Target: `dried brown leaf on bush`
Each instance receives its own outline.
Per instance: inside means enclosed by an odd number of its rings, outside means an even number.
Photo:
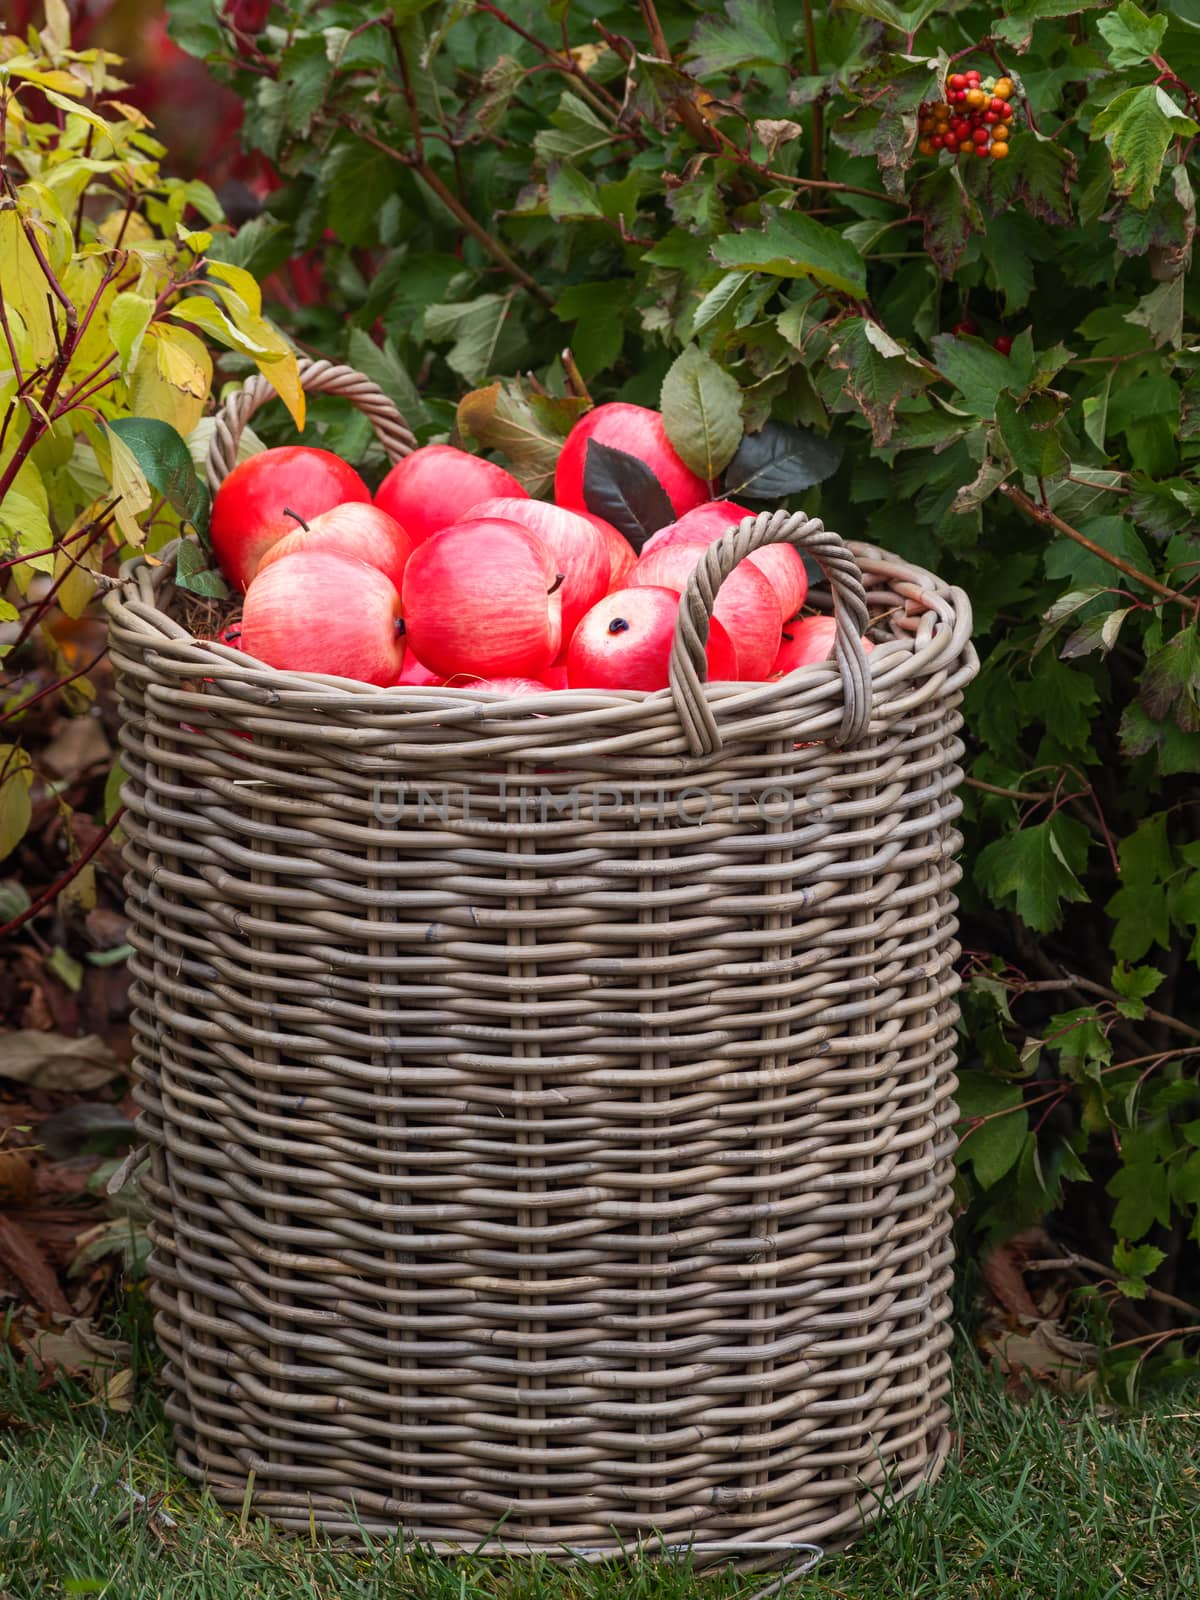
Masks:
[[[32,1030],[0,1034],[0,1078],[8,1078],[44,1090],[75,1092],[92,1090],[126,1073],[126,1068],[102,1039],[94,1035],[77,1038]]]

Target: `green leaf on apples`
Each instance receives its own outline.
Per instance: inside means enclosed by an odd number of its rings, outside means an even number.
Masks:
[[[175,428],[160,420],[140,416],[108,419],[106,426],[130,449],[147,480],[196,531],[203,540],[207,538],[210,504],[209,490],[197,473],[187,443]]]
[[[817,431],[770,420],[757,432],[744,437],[727,470],[724,493],[728,498],[761,501],[780,501],[822,482],[836,471],[842,456],[842,447]]]
[[[175,582],[177,587],[202,596],[214,598],[226,598],[229,594],[229,589],[221,573],[207,565],[208,558],[206,553],[195,540],[186,538],[179,542],[176,557]]]
[[[692,345],[683,351],[670,368],[662,384],[660,408],[667,437],[681,459],[695,473],[710,483],[728,466],[742,438],[741,391],[735,379],[698,346]]]
[[[584,410],[587,402],[564,400],[555,402],[555,414],[536,409],[531,399],[513,382],[494,384],[469,392],[457,405],[456,420],[459,432],[484,448],[503,452],[514,474],[532,495],[542,495],[552,483],[565,432]],[[558,421],[565,425],[561,430],[553,425]]]
[[[636,552],[640,552],[647,539],[660,529],[676,520],[673,506],[657,477],[646,463],[636,456],[603,444],[593,438],[588,440],[585,461],[583,487],[585,505],[589,511],[607,521],[626,537]]]

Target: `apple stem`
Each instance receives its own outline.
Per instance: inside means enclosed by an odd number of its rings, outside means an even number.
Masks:
[[[309,524],[306,520],[293,510],[285,507],[283,513],[284,515],[293,519],[297,522],[302,529],[308,532]]]
[[[555,581],[551,588],[547,591],[548,595],[552,595],[562,586],[565,581],[565,575],[559,572],[556,576]]]
[[[782,634],[782,638],[788,642],[793,642],[795,636],[783,630]]]

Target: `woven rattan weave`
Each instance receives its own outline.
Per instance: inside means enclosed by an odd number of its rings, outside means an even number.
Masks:
[[[955,854],[961,691],[975,669],[966,598],[926,572],[781,512],[747,521],[708,556],[681,607],[670,689],[655,694],[567,691],[517,701],[470,689],[389,689],[274,671],[173,621],[170,567],[140,566],[107,604],[122,703],[138,1094],[151,1146],[155,1304],[181,1464],[230,1506],[245,1499],[289,1529],[394,1529],[439,1547],[614,1553],[636,1541],[755,1553],[753,1565],[799,1541],[838,1543],[935,1471],[945,1448],[955,1003]],[[768,684],[702,685],[704,619],[718,580],[750,548],[783,537],[818,558],[841,622],[838,660]],[[869,612],[875,649],[866,657],[856,640]]]

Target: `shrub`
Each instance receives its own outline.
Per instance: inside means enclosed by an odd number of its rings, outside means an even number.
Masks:
[[[80,622],[119,562],[142,546],[152,553],[187,525],[204,528],[208,503],[183,435],[201,447],[214,367],[206,337],[262,367],[302,427],[305,402],[291,345],[261,314],[259,286],[248,272],[206,253],[226,228],[209,185],[163,175],[163,152],[142,112],[120,100],[119,58],[100,49],[70,49],[66,9],[59,0],[40,35],[0,37],[0,591],[0,652],[8,679],[0,714],[0,861],[10,857],[38,889],[31,897],[19,876],[3,884],[0,935],[13,934],[56,901],[62,927],[76,924],[95,903],[94,859],[116,824],[120,767],[109,778],[101,828],[90,821],[101,797],[53,772],[40,770],[25,734],[52,703],[69,713],[85,713],[94,701],[104,651],[101,631]],[[38,882],[46,836],[26,839],[32,821],[57,801],[61,869],[44,888]],[[180,581],[206,593],[220,583],[194,545]],[[50,952],[51,969],[69,989],[79,989],[83,970],[64,945]]]
[[[505,450],[534,483],[555,451],[571,395],[656,402],[673,385],[711,383],[734,428],[782,455],[770,496],[797,496],[833,526],[932,566],[973,593],[983,670],[970,695],[963,1180],[973,1222],[993,1239],[1054,1211],[1061,1231],[1102,1258],[1125,1297],[1146,1298],[1151,1327],[1125,1354],[1170,1361],[1161,1331],[1200,1288],[1200,1007],[1200,851],[1195,828],[1200,747],[1200,637],[1197,632],[1200,381],[1191,262],[1200,107],[1200,31],[1184,7],[1012,0],[1009,5],[727,0],[720,10],[670,0],[596,4],[301,4],[215,10],[209,0],[173,0],[174,36],[237,86],[247,101],[246,138],[276,164],[281,185],[231,247],[231,260],[263,272],[298,254],[322,286],[289,307],[295,333],[372,371],[428,437],[453,432],[480,448]],[[970,69],[1013,82],[1003,157],[951,155],[929,109]]]

